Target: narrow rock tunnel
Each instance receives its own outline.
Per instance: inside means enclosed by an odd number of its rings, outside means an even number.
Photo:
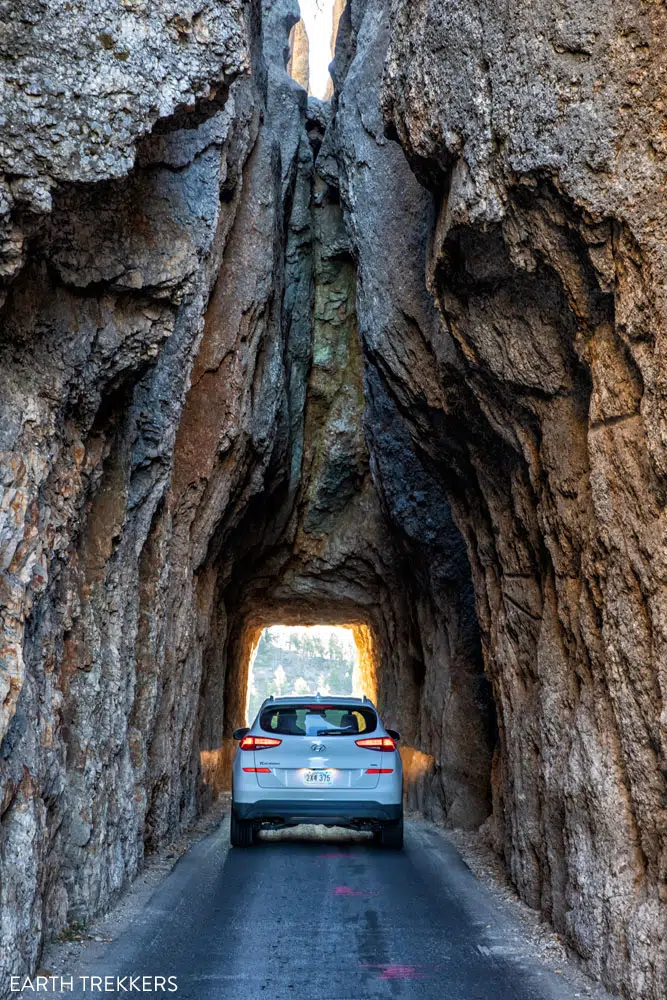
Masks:
[[[250,655],[262,628],[273,623],[354,626],[364,687],[401,735],[408,805],[443,825],[478,830],[503,858],[519,896],[546,916],[592,974],[627,997],[662,998],[667,965],[665,672],[666,636],[664,365],[664,137],[649,113],[659,91],[664,15],[628,0],[619,16],[565,2],[561,19],[546,1],[514,12],[483,4],[358,0],[333,6],[337,34],[330,100],[308,97],[297,0],[204,2],[193,16],[166,0],[150,9],[102,3],[102,20],[46,2],[25,35],[19,15],[9,15],[8,47],[17,53],[7,87],[12,129],[0,148],[2,240],[0,598],[3,631],[0,677],[0,914],[3,974],[35,970],[45,939],[105,908],[140,870],[144,857],[194,820],[229,781],[233,729],[243,724]]]

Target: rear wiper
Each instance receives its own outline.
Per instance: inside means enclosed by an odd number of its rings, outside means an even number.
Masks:
[[[336,735],[349,735],[353,734],[353,730],[349,727],[344,729],[340,728],[333,728],[318,730],[316,734],[317,736]]]

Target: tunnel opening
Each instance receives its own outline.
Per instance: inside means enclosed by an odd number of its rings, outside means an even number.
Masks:
[[[378,703],[378,679],[381,675],[381,646],[373,625],[360,619],[357,609],[345,605],[333,610],[334,624],[321,625],[323,615],[296,600],[282,607],[278,613],[250,611],[241,612],[239,617],[232,611],[229,631],[222,655],[223,664],[202,687],[200,698],[199,761],[201,767],[200,808],[205,808],[222,793],[231,789],[231,766],[236,747],[232,734],[239,727],[251,724],[264,698],[270,695],[321,694],[365,696]],[[220,685],[220,676],[224,674],[224,685]]]
[[[251,724],[264,700],[269,697],[312,695],[316,694],[340,696],[360,695],[364,693],[359,688],[358,652],[352,627],[337,625],[289,626],[279,625],[265,626],[252,653],[248,676],[246,711],[246,724]]]

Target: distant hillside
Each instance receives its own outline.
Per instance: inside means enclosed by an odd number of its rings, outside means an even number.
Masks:
[[[325,631],[302,628],[291,630],[287,633],[281,628],[267,628],[262,634],[252,668],[249,683],[249,696],[248,715],[249,721],[253,720],[263,700],[271,695],[313,694],[318,691],[324,694],[352,695],[352,677],[356,656],[352,635],[332,628],[328,636],[321,634]]]

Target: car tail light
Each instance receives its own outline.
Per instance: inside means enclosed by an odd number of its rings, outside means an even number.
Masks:
[[[388,774],[393,773],[393,769],[389,768],[368,768],[365,773],[368,774]]]
[[[368,749],[379,751],[394,751],[396,748],[396,744],[393,738],[386,736],[382,737],[374,737],[355,740],[356,745]]]
[[[247,773],[257,773],[270,774],[272,769],[265,767],[243,767],[242,770]]]
[[[247,735],[241,739],[239,745],[240,749],[248,751],[251,750],[260,750],[272,748],[281,744],[282,740],[275,738],[265,737],[259,736]]]

